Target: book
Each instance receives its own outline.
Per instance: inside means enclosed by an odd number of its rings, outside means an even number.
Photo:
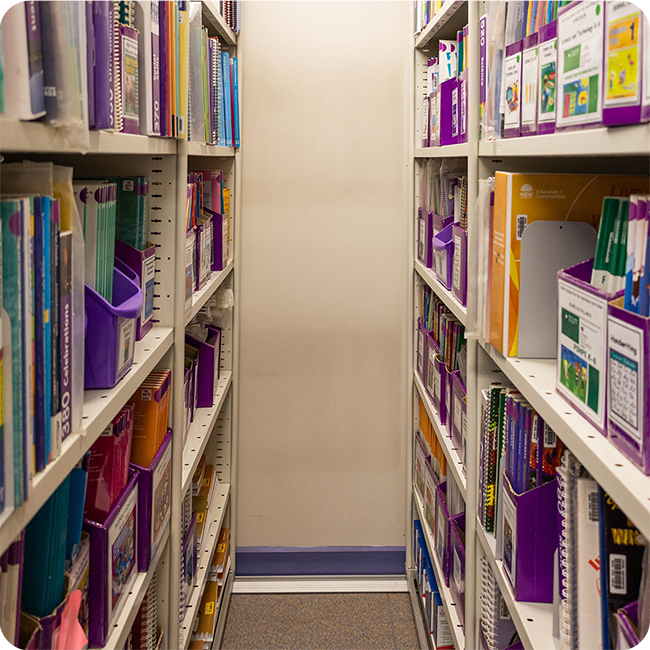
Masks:
[[[104,129],[115,130],[115,104],[114,73],[114,40],[113,33],[115,28],[113,18],[113,5],[112,0],[92,0],[93,16],[95,56],[94,61],[94,128],[98,130]]]
[[[62,437],[61,406],[61,365],[60,344],[60,256],[60,203],[59,199],[51,199],[50,204],[50,277],[50,294],[51,302],[49,314],[51,337],[51,400],[50,427],[51,436],[50,445],[50,462],[61,454]]]
[[[641,543],[638,530],[606,492],[599,489],[600,520],[600,557],[601,575],[600,591],[602,600],[603,648],[615,648],[617,635],[616,612],[638,598],[641,580],[643,555],[645,546]]]
[[[118,29],[119,57],[119,66],[117,70],[117,81],[120,87],[120,93],[116,102],[116,112],[118,116],[116,121],[120,126],[119,130],[124,133],[139,134],[139,88],[138,45],[138,33],[136,29],[119,23]]]
[[[231,82],[232,94],[232,108],[233,130],[234,147],[240,147],[240,135],[239,112],[239,99],[238,76],[238,61],[236,57],[233,57],[230,63]]]
[[[160,56],[160,35],[159,4],[157,0],[135,0],[135,27],[138,33],[139,111],[139,132],[143,135],[161,135]]]
[[[45,106],[43,60],[43,54],[41,44],[40,19],[39,15],[40,3],[32,1],[23,4],[19,3],[9,8],[3,17],[2,51],[5,95],[9,100],[5,105],[4,115],[13,120],[33,120],[45,115]]]
[[[7,403],[7,410],[11,409],[13,436],[13,445],[14,453],[13,460],[14,506],[19,507],[24,500],[23,467],[24,450],[23,445],[23,405],[22,390],[18,388],[24,386],[23,365],[23,339],[22,334],[24,313],[22,296],[24,291],[22,272],[23,232],[22,201],[15,199],[1,199],[0,204],[0,217],[2,221],[2,250],[3,308],[7,313],[10,323],[7,339],[10,343],[8,349],[9,355],[7,362],[11,372],[11,386],[17,387],[11,393],[11,401]],[[7,433],[10,434],[11,428],[7,425]]]
[[[59,247],[60,273],[60,299],[59,303],[60,321],[60,371],[61,421],[61,436],[64,441],[72,432],[72,361],[73,319],[72,286],[73,282],[72,265],[73,232],[69,230],[60,232]]]
[[[627,196],[632,193],[645,193],[648,179],[640,176],[631,176],[564,174],[522,174],[496,171],[495,178],[494,216],[492,227],[490,275],[488,281],[490,288],[490,311],[489,342],[505,356],[516,356],[518,351],[521,256],[522,239],[526,228],[536,221],[581,221],[595,228],[599,223],[603,199],[607,196]]]
[[[604,12],[596,9],[596,4],[588,3],[572,3],[558,13],[557,26],[557,43],[558,83],[557,88],[558,108],[556,118],[557,129],[597,125],[602,123],[603,44],[604,40]]]
[[[513,639],[517,633],[517,631],[505,601],[502,595],[497,581],[492,571],[487,556],[481,557],[480,576],[480,627],[487,646],[487,650],[502,650],[511,645]]]
[[[229,147],[233,147],[232,114],[232,91],[230,77],[230,69],[229,56],[228,52],[222,52],[222,72],[223,94],[224,117],[225,127],[225,146]]]

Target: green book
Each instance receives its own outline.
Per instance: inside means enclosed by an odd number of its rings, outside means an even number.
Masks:
[[[611,294],[616,293],[619,282],[617,276],[619,265],[619,260],[621,253],[621,245],[623,238],[623,233],[627,231],[627,212],[623,206],[628,202],[617,198],[617,211],[610,249],[606,260],[608,272],[607,285],[607,292]]]
[[[592,286],[607,292],[609,273],[609,260],[612,248],[612,240],[619,208],[619,199],[610,197],[604,197],[601,216],[591,281]]]
[[[611,276],[614,277],[616,286],[611,293],[615,293],[625,288],[625,270],[627,258],[627,247],[629,223],[629,200],[621,200],[620,206],[621,226],[621,234],[616,257],[616,266],[615,271]]]
[[[3,304],[10,320],[12,397],[12,404],[6,407],[11,410],[14,452],[14,507],[20,507],[24,495],[23,486],[23,393],[21,389],[23,383],[23,284],[22,263],[23,235],[22,237],[23,221],[22,201],[18,199],[1,199],[0,204],[0,217],[2,224],[2,264],[3,286]]]

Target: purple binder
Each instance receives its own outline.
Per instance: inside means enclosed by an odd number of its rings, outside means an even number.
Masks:
[[[553,603],[553,569],[554,555],[558,545],[557,486],[555,480],[518,495],[512,487],[506,473],[503,475],[503,495],[501,513],[503,520],[503,564],[505,572],[511,582],[516,601]]]
[[[557,37],[557,21],[553,21],[540,28],[538,39],[540,73],[539,77],[537,123],[537,135],[552,133],[555,131],[555,126],[557,103],[559,97],[557,85],[557,51],[556,47]],[[545,59],[545,52],[548,57]]]
[[[167,435],[148,469],[131,462],[131,468],[137,471],[139,475],[138,496],[138,567],[139,572],[146,572],[161,543],[171,512],[171,488],[172,432],[170,428]]]
[[[94,128],[98,130],[115,128],[113,73],[113,3],[109,0],[94,0],[93,4],[94,24],[95,59],[94,74],[94,105],[95,109]]]
[[[452,294],[461,305],[466,306],[467,300],[467,230],[454,223],[452,233],[454,248],[452,282],[451,288]]]
[[[95,129],[95,105],[94,84],[95,70],[94,72],[95,50],[94,23],[93,2],[88,2],[85,7],[86,19],[86,40],[87,62],[87,100],[88,126],[91,130]],[[38,37],[40,41],[40,24],[38,27]],[[28,29],[28,39],[30,34]]]
[[[151,37],[152,67],[152,104],[153,116],[152,123],[154,135],[161,135],[161,79],[160,75],[161,69],[160,26],[159,3],[155,0],[151,1],[151,20],[152,24]],[[144,71],[141,72],[144,78]]]
[[[136,340],[141,340],[150,330],[153,326],[153,308],[155,268],[155,246],[150,244],[142,251],[116,239],[115,244],[115,256],[137,275],[143,297],[142,311],[138,317],[136,325]]]
[[[612,443],[646,475],[650,475],[650,409],[647,399],[650,382],[650,318],[642,316],[624,309],[624,296],[609,301],[608,314],[607,343],[607,434]]]
[[[89,642],[91,646],[104,646],[110,629],[123,608],[137,575],[137,528],[138,494],[138,473],[134,471],[123,493],[104,522],[100,523],[85,519],[83,526],[90,536],[90,579],[89,607],[90,611],[89,624]]]

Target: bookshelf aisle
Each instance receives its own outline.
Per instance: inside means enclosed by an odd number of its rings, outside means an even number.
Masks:
[[[481,224],[481,182],[500,172],[584,174],[636,174],[647,177],[650,166],[650,137],[647,123],[609,126],[488,140],[486,130],[489,93],[481,88],[489,70],[490,33],[481,18],[493,9],[490,20],[497,15],[497,3],[447,1],[443,3],[416,2],[412,98],[412,201],[409,207],[409,234],[413,300],[409,306],[408,417],[406,427],[411,452],[407,480],[409,522],[420,520],[410,531],[407,549],[407,576],[416,601],[442,603],[443,617],[438,608],[413,606],[419,628],[430,629],[429,647],[440,646],[440,625],[448,636],[441,641],[459,650],[482,647],[493,650],[509,647],[541,650],[560,646],[558,620],[567,634],[578,635],[579,623],[555,610],[548,596],[519,594],[504,555],[511,552],[504,537],[509,515],[502,514],[511,493],[498,474],[499,462],[508,462],[508,452],[491,466],[490,455],[484,455],[484,445],[497,449],[501,427],[511,420],[506,411],[490,411],[489,395],[505,394],[545,428],[539,448],[560,450],[544,482],[557,480],[559,500],[573,479],[590,488],[594,499],[600,498],[599,526],[608,531],[610,509],[624,511],[623,532],[632,539],[650,534],[650,478],[617,446],[557,391],[558,374],[556,358],[524,353],[519,339],[520,356],[505,356],[487,341],[483,318],[491,300],[486,293],[487,267],[481,267],[493,233]],[[443,195],[445,177],[467,174],[467,305],[460,303],[436,257],[445,242],[433,220],[433,233],[426,215],[437,200],[427,185],[438,184]],[[465,403],[454,404],[457,393],[446,394],[442,344],[428,331],[441,315],[464,324],[466,344]],[[443,43],[453,42],[465,76],[458,75],[454,82],[458,95],[448,101],[457,103],[460,138],[441,145],[441,130],[456,128],[445,124],[442,87]],[[500,626],[507,637],[498,638],[499,627],[490,628],[489,589],[500,591],[502,609],[508,607],[508,624]],[[522,8],[543,5],[547,14],[522,25],[527,34],[535,34],[566,3],[519,3]],[[430,494],[432,505],[441,494],[447,501],[448,529],[438,550],[437,509],[426,505]],[[455,482],[464,500],[464,514],[455,515],[449,504],[449,481]],[[464,566],[458,563],[450,534],[464,527]],[[636,183],[616,197],[647,190],[647,178]],[[454,439],[454,425],[465,415],[463,435]],[[597,547],[591,559],[604,570],[604,557]],[[565,552],[560,521],[555,546]],[[459,595],[464,597],[464,620],[458,620]],[[446,461],[446,475],[440,480],[441,461],[438,444]],[[432,70],[439,75],[436,91],[430,79]],[[547,311],[556,312],[555,292]],[[439,441],[426,439],[428,426]],[[427,259],[427,247],[433,238],[433,254]],[[493,523],[485,520],[485,513],[495,512]],[[447,575],[440,575],[443,559],[447,564]],[[434,318],[426,321],[433,300]],[[562,448],[569,451],[562,466]],[[463,111],[467,120],[463,142]],[[423,427],[423,412],[431,424]],[[434,292],[435,298],[427,297],[427,288]],[[530,486],[521,495],[532,494]],[[426,571],[434,573],[433,584]]]
[[[110,388],[84,389],[78,422],[39,472],[35,472],[22,503],[9,492],[0,515],[0,554],[11,556],[23,544],[21,534],[31,522],[37,522],[62,489],[72,485],[75,468],[93,466],[92,451],[110,430],[118,437],[118,420],[130,411],[127,406],[154,377],[166,378],[154,399],[169,403],[171,443],[157,444],[151,465],[145,464],[138,479],[138,512],[149,489],[149,504],[161,504],[164,518],[138,519],[138,551],[124,557],[122,593],[99,636],[91,631],[90,646],[121,650],[130,642],[143,644],[133,647],[191,647],[195,618],[207,584],[220,582],[218,610],[207,640],[194,641],[194,647],[220,646],[235,569],[235,546],[233,485],[237,424],[238,350],[238,243],[241,155],[233,127],[232,146],[208,144],[225,117],[210,112],[207,100],[204,105],[208,128],[195,139],[90,130],[86,143],[45,122],[19,121],[6,114],[0,117],[0,147],[5,175],[9,164],[29,160],[72,168],[75,188],[80,179],[147,178],[148,190],[142,193],[140,216],[146,230],[141,235],[154,252],[145,292],[138,289],[139,301],[148,311],[151,327],[136,338],[136,321],[127,315],[123,332],[128,371]],[[188,195],[188,181],[196,182],[196,172],[211,172],[218,186],[214,207],[214,241],[206,239],[211,261],[200,284],[194,258],[186,267],[188,215],[199,199]],[[238,18],[233,3],[205,2],[192,4],[199,36],[207,49],[209,39],[220,38],[220,52],[236,58],[241,79],[242,55],[237,49]],[[178,522],[193,511],[192,479],[200,463],[214,467],[212,498],[206,511],[200,513],[206,524],[200,548],[183,536]],[[211,334],[195,345],[212,346],[211,400],[204,395],[198,402],[199,388],[209,380],[188,369],[186,328],[195,332],[205,327]],[[29,619],[29,632],[39,648],[53,628],[41,613]],[[7,330],[3,328],[5,406],[11,393],[11,371]],[[212,561],[223,532],[229,533],[228,558],[217,571]],[[130,482],[106,520],[126,517]],[[84,533],[79,548],[90,549],[90,574],[96,578],[102,571]],[[4,471],[13,473],[13,461],[7,454],[8,420],[4,419]],[[151,78],[146,65],[139,76],[141,99]],[[136,288],[145,275],[124,269],[131,286]],[[134,5],[167,7],[173,17],[174,3],[130,3]],[[188,297],[187,269],[193,271],[191,293]],[[80,550],[70,569],[71,582],[76,563],[83,554]],[[239,110],[242,84],[238,84],[236,103]],[[89,316],[85,336],[93,335]],[[6,280],[3,307],[8,310]],[[119,187],[116,219],[119,227]],[[227,19],[220,13],[229,4]],[[91,612],[90,626],[98,629]],[[4,106],[9,106],[13,98],[6,96]],[[191,368],[202,367],[195,358]],[[120,3],[94,3],[97,7]],[[118,284],[112,299],[117,301]],[[84,597],[98,597],[94,591]]]

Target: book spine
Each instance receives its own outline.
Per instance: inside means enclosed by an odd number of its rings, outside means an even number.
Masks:
[[[51,200],[50,239],[50,245],[51,263],[50,267],[51,293],[51,307],[50,311],[51,331],[51,429],[50,461],[60,455],[61,447],[61,426],[60,409],[61,405],[60,388],[60,347],[58,343],[60,332],[60,271],[59,248],[60,226],[60,208],[59,199]]]
[[[238,77],[238,62],[237,58],[232,58],[232,72],[233,116],[234,140],[235,140],[234,147],[240,147],[240,134],[239,111],[239,100]]]
[[[134,28],[124,25],[119,25],[119,73],[121,94],[120,95],[121,104],[122,126],[120,130],[125,133],[139,134],[139,96],[138,92],[139,82],[138,55],[138,33]]]
[[[13,459],[14,493],[14,506],[19,507],[24,500],[23,467],[23,457],[24,453],[22,440],[23,420],[23,397],[21,388],[24,384],[23,379],[23,320],[24,302],[23,298],[24,288],[24,277],[21,271],[23,262],[23,222],[21,201],[6,199],[0,203],[2,222],[3,303],[10,320],[10,335],[8,339],[12,342],[8,349],[10,357],[7,361],[11,366],[12,401],[13,439],[14,450]]]
[[[166,0],[160,0],[158,3],[158,27],[159,31],[158,36],[159,74],[159,97],[160,119],[160,135],[163,136],[169,135],[167,128],[167,113],[168,109],[167,102],[167,44],[166,39],[167,35],[166,10]]]
[[[94,22],[94,9],[92,0],[86,0],[85,6],[86,28],[86,59],[87,99],[88,129],[95,129],[95,100],[94,87],[95,73],[94,69],[95,53]]]
[[[35,326],[35,333],[34,337],[35,347],[34,363],[35,369],[35,429],[34,433],[35,443],[35,468],[37,472],[43,470],[47,463],[44,420],[46,415],[45,404],[45,340],[44,321],[45,299],[44,295],[45,273],[44,267],[45,261],[43,215],[41,205],[41,197],[34,197],[33,201],[34,209],[34,274],[35,308],[34,312]]]
[[[71,372],[72,322],[72,231],[61,232],[59,241],[60,279],[59,283],[60,291],[60,359],[61,423],[62,438],[64,441],[71,432]]]
[[[151,54],[152,84],[151,88],[152,98],[152,130],[155,135],[161,135],[161,72],[160,68],[161,64],[160,57],[160,24],[159,5],[157,0],[153,0],[151,3]]]
[[[34,301],[34,208],[32,198],[25,198],[23,202],[23,265],[22,269],[24,280],[23,300],[24,304],[23,331],[23,427],[23,443],[24,454],[23,487],[25,499],[29,498],[34,470],[34,354],[35,346]]]
[[[122,69],[121,60],[122,56],[121,39],[121,25],[119,20],[120,14],[119,0],[113,0],[112,5],[113,12],[112,19],[112,33],[111,37],[112,45],[112,66],[114,105],[114,127],[116,131],[123,132],[123,108],[122,85]]]
[[[112,3],[108,0],[93,0],[93,15],[95,51],[94,72],[94,129],[114,129],[114,105],[112,37]]]
[[[44,78],[43,57],[42,49],[39,2],[32,0],[27,0],[25,3],[27,38],[30,96],[32,113],[37,114],[45,112]]]
[[[222,75],[224,92],[223,95],[225,131],[225,146],[229,147],[233,147],[232,136],[231,98],[230,77],[229,54],[226,52],[222,52]]]

